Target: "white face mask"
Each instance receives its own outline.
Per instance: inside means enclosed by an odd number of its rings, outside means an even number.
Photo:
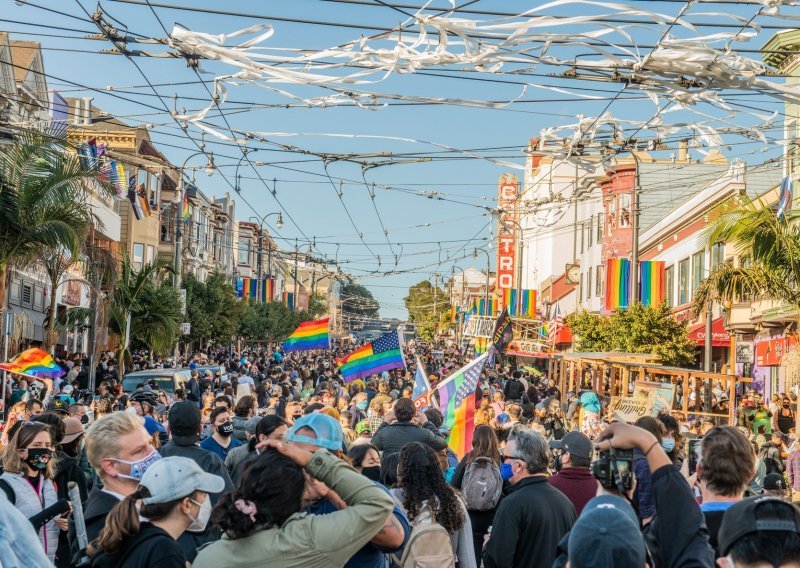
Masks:
[[[212,510],[210,498],[207,494],[205,500],[201,503],[198,502],[192,499],[189,500],[200,507],[197,517],[193,519],[191,524],[187,527],[187,531],[199,533],[204,532],[208,523]]]

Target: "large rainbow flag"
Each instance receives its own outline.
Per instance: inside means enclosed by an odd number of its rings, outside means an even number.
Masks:
[[[477,315],[490,316],[496,315],[498,304],[494,298],[490,298],[487,305],[485,298],[472,299],[471,312]]]
[[[536,300],[537,294],[536,290],[522,289],[521,290],[510,288],[512,289],[503,289],[503,307],[508,309],[511,316],[536,316]]]
[[[57,378],[63,376],[65,372],[53,359],[48,353],[38,348],[31,348],[19,354],[15,359],[7,363],[0,363],[0,369],[19,374],[24,375],[41,378]]]
[[[329,317],[324,319],[304,322],[283,342],[283,349],[287,352],[330,348],[329,329]]]
[[[665,262],[661,261],[640,261],[639,299],[644,306],[657,306],[664,302],[665,298]]]
[[[609,311],[620,309],[627,309],[629,296],[630,284],[630,260],[622,258],[612,258],[607,260],[606,273],[605,309]]]
[[[444,417],[444,425],[450,432],[448,439],[448,446],[461,458],[472,449],[472,440],[474,428],[474,419],[475,407],[474,394],[489,353],[484,353],[454,373],[437,386],[437,397],[440,402],[440,410]]]
[[[365,345],[342,358],[337,360],[340,366],[340,370],[346,382],[361,378],[392,369],[405,366],[397,329]]]

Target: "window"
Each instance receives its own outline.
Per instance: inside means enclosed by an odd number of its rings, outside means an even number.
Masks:
[[[692,256],[692,294],[696,293],[700,284],[705,278],[705,255],[704,251],[700,251]]]
[[[586,275],[587,280],[586,281],[587,283],[585,293],[585,299],[588,300],[592,297],[592,271],[590,267]]]
[[[608,210],[607,220],[608,228],[608,236],[612,235],[613,231],[616,227],[616,196],[612,196],[611,199]]]
[[[580,273],[579,282],[579,286],[577,291],[576,292],[576,303],[580,301],[584,290],[584,273],[582,272]]]
[[[602,212],[599,212],[597,219],[597,242],[600,243],[603,237],[604,233],[604,216]]]
[[[589,217],[588,223],[587,228],[588,226],[587,235],[587,247],[591,247],[593,244],[593,217]]]
[[[630,206],[631,198],[630,194],[622,194],[620,197],[620,216],[619,227],[629,227],[631,222],[631,208]]]
[[[245,265],[249,264],[250,250],[250,240],[246,238],[242,238],[239,243],[238,258],[238,264],[242,264]]]
[[[133,243],[133,266],[134,270],[139,271],[142,269],[144,261],[144,244],[140,243]]]
[[[675,269],[674,265],[665,268],[665,298],[666,302],[669,307],[675,307]]]
[[[147,253],[145,259],[146,264],[151,264],[155,261],[156,257],[155,247],[152,245],[147,245]]]
[[[689,257],[680,261],[678,266],[679,272],[679,278],[678,301],[679,305],[680,305],[690,302],[690,262]]]
[[[21,305],[25,307],[32,307],[33,295],[33,288],[30,284],[24,283],[22,285],[21,301]]]
[[[714,243],[711,248],[711,260],[710,271],[714,271],[724,263],[725,250],[724,243]]]
[[[604,267],[601,265],[596,266],[595,291],[595,296],[603,296],[604,292]]]
[[[581,224],[579,229],[580,235],[580,253],[583,253],[585,249],[585,225]]]

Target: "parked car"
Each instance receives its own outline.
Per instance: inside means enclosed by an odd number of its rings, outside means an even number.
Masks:
[[[134,391],[140,386],[155,381],[159,388],[168,394],[173,394],[176,389],[181,388],[191,379],[191,373],[189,369],[149,369],[127,373],[124,377],[122,383],[123,390],[128,394]]]

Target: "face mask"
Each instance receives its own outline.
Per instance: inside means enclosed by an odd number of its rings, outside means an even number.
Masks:
[[[362,411],[367,409],[367,401],[360,401],[355,404],[356,408],[357,408]]]
[[[500,472],[502,479],[506,481],[510,480],[513,475],[512,465],[507,463],[502,463],[500,466]]]
[[[197,518],[192,519],[192,523],[187,527],[187,531],[199,533],[200,532],[204,532],[208,523],[212,510],[210,499],[211,498],[207,495],[205,500],[201,503],[200,503],[192,499],[189,500],[200,507]]]
[[[130,474],[126,474],[118,473],[118,477],[131,480],[140,481],[147,469],[157,461],[161,459],[161,455],[154,449],[152,453],[144,459],[136,461],[131,461],[112,458],[115,461],[130,465]]]
[[[233,423],[229,421],[217,427],[217,431],[221,436],[226,437],[231,436],[233,432],[234,426],[233,428]]]
[[[53,454],[52,450],[45,448],[28,448],[27,453],[27,458],[23,461],[30,467],[35,470],[42,470],[46,468]]]
[[[790,406],[790,404],[788,403],[783,403],[783,408],[789,408]]]
[[[675,445],[675,440],[672,438],[663,438],[662,441],[661,445],[663,450],[667,453],[671,452],[674,449]]]
[[[87,415],[82,415],[80,420],[83,425],[85,425],[89,423],[89,416]]]
[[[130,406],[125,409],[126,412],[136,415],[138,414],[136,407]]]
[[[379,481],[380,477],[381,467],[379,466],[371,466],[362,468],[362,474],[369,479],[373,481]]]

